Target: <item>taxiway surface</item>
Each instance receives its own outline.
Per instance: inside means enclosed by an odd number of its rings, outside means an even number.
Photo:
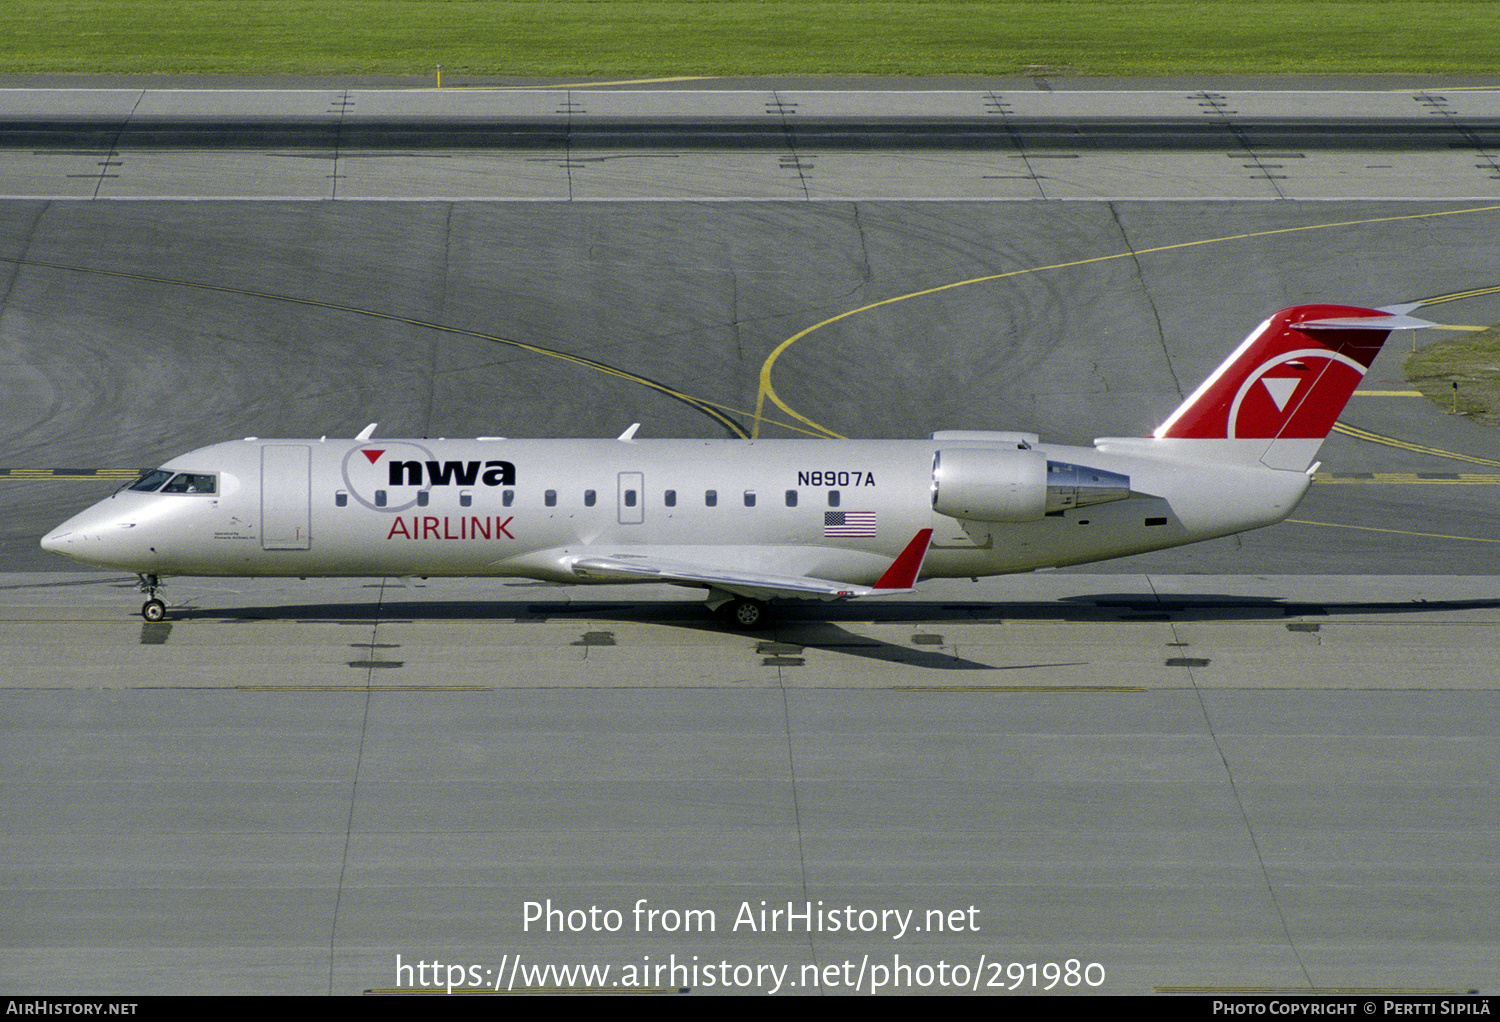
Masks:
[[[777,630],[749,638],[708,627],[691,595],[494,583],[177,581],[171,621],[142,625],[128,579],[76,571],[36,550],[36,537],[129,472],[211,441],[242,435],[347,435],[376,420],[382,435],[612,436],[636,420],[652,435],[723,436],[727,426],[692,404],[557,356],[577,355],[672,385],[757,435],[921,436],[935,428],[1017,428],[1065,441],[1148,431],[1269,311],[1303,301],[1432,302],[1421,314],[1460,327],[1500,322],[1499,191],[1469,152],[1321,150],[1311,176],[1273,178],[1268,153],[1104,151],[1062,191],[1049,173],[996,185],[986,174],[1045,153],[1024,140],[979,159],[923,149],[697,160],[687,184],[664,153],[424,175],[420,157],[255,149],[6,151],[0,212],[0,368],[5,380],[0,520],[4,886],[13,905],[0,936],[0,987],[17,992],[354,992],[398,986],[397,961],[457,963],[489,985],[517,966],[610,965],[611,976],[532,977],[521,985],[773,988],[841,990],[905,961],[904,991],[1010,985],[1009,963],[1097,963],[1112,993],[1182,986],[1493,988],[1500,937],[1493,914],[1499,853],[1494,492],[1500,460],[1494,435],[1407,394],[1395,338],[1321,453],[1325,475],[1290,523],[1239,538],[1058,574],[926,587],[918,598],[792,613]],[[740,912],[789,906],[876,912],[854,932],[745,925]],[[620,929],[538,927],[526,923],[527,902],[622,912]],[[761,371],[778,345],[812,326],[768,370],[783,409],[756,419]],[[539,178],[545,175],[550,202],[460,201]],[[88,187],[89,203],[15,187],[19,174]],[[368,164],[368,202],[297,201],[351,195],[339,175]],[[777,201],[720,201],[774,178]],[[474,185],[441,201],[377,201],[433,196],[433,181]],[[1014,196],[1094,195],[1110,202],[991,201]],[[906,910],[924,927],[897,939],[887,927]],[[631,911],[640,901],[664,913],[644,928]],[[1366,201],[1264,201],[1296,193]]]

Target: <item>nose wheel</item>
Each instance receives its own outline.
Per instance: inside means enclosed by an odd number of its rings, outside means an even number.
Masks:
[[[147,594],[148,598],[142,605],[141,614],[145,621],[155,623],[164,620],[166,616],[166,603],[155,594],[164,586],[156,574],[143,574],[139,576],[138,589]]]

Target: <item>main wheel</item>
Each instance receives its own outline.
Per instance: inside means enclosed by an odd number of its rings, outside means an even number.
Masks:
[[[154,623],[162,621],[166,615],[166,605],[162,600],[153,597],[145,602],[142,607],[141,614],[146,621]]]
[[[728,607],[730,620],[738,627],[747,630],[759,629],[768,622],[770,614],[769,607],[765,602],[746,598],[738,598]]]

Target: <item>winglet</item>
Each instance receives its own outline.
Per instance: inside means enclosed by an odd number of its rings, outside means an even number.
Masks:
[[[928,551],[933,530],[927,527],[919,531],[897,557],[872,588],[878,590],[901,589],[911,589],[916,582]]]

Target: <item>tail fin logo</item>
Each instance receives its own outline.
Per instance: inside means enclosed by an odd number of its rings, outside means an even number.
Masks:
[[[1300,378],[1279,378],[1262,377],[1261,382],[1266,388],[1276,406],[1278,411],[1284,411],[1288,402],[1300,383]],[[1301,369],[1305,368],[1305,363],[1288,363],[1290,367]]]
[[[1227,418],[1227,437],[1231,439],[1293,438],[1323,438],[1330,431],[1348,396],[1357,386],[1364,374],[1365,368],[1352,358],[1326,349],[1304,349],[1286,353],[1259,366],[1243,382],[1233,400]],[[1337,394],[1338,399],[1307,401],[1316,390],[1326,398]]]

